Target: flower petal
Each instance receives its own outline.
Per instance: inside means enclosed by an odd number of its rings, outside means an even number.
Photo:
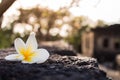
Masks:
[[[50,55],[48,51],[45,49],[39,49],[35,51],[37,52],[35,53],[39,56],[34,57],[33,60],[37,62],[35,63],[43,63],[48,59]]]
[[[12,54],[7,56],[6,55],[5,60],[14,61],[19,61],[23,59],[23,56],[19,54]]]
[[[37,41],[35,37],[35,33],[33,31],[28,38],[26,44],[27,48],[31,48],[33,52],[34,51],[36,50],[38,46]]]
[[[23,49],[27,48],[26,47],[26,46],[22,39],[18,38],[14,41],[15,48],[16,50],[20,55],[20,50]]]
[[[37,49],[32,57],[31,55],[31,61],[22,61],[22,63],[31,63],[29,64],[34,63],[42,63],[46,61],[49,57],[49,52],[45,49],[38,49],[38,51]]]
[[[31,64],[35,62],[24,61],[23,59],[22,63],[27,63]]]

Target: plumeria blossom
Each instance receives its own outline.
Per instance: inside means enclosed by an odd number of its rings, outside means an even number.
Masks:
[[[19,38],[15,39],[14,44],[15,48],[17,52],[17,54],[11,54],[5,57],[6,60],[13,61],[22,61],[22,63],[42,63],[46,61],[49,57],[49,52],[45,49],[37,49],[38,47],[37,41],[35,37],[35,33],[33,31],[28,38],[25,45],[25,43],[24,43],[22,39]]]

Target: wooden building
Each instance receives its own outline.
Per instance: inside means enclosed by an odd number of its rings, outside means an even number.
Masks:
[[[89,31],[84,32],[82,35],[82,53],[87,56],[91,57],[95,57],[98,58],[99,62],[100,61],[108,60],[111,61],[115,59],[116,55],[120,53],[120,24],[116,24],[106,27],[98,27],[94,29],[92,29]]]

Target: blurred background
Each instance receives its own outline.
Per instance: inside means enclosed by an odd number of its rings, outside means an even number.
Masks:
[[[105,71],[106,71],[108,76],[109,76],[114,80],[120,80],[120,27],[120,4],[119,6],[120,1],[118,0],[8,0],[0,0],[0,48],[2,49],[9,48],[14,46],[14,39],[18,37],[21,37],[25,42],[30,32],[35,32],[36,34],[37,40],[40,45],[48,46],[52,47],[56,47],[73,50],[77,53],[78,56],[84,56],[93,57],[97,58],[97,59],[100,64],[100,68]]]

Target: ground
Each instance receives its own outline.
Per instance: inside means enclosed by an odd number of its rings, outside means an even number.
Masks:
[[[108,77],[109,77],[113,80],[120,80],[120,71],[118,70],[110,69],[102,65],[98,66],[100,67],[100,69],[106,72]]]
[[[6,55],[15,53],[17,52],[13,49],[3,49],[5,50],[0,50],[0,79],[3,80],[111,80],[105,75],[107,74],[103,71],[99,69],[98,64],[96,60],[97,59],[85,57],[71,56],[65,56],[57,54],[57,51],[55,51],[56,53],[51,53],[50,51],[51,56],[49,58],[45,63],[39,64],[24,64],[20,62],[16,61],[13,62],[4,60],[4,58]]]

